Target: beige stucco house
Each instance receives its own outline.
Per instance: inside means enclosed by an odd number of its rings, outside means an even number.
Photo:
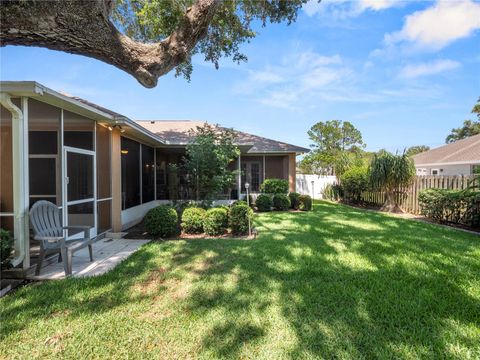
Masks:
[[[84,100],[57,92],[36,82],[7,82],[0,82],[0,162],[0,226],[13,232],[15,240],[15,257],[11,264],[25,269],[29,269],[31,252],[28,212],[32,204],[39,200],[49,200],[62,208],[63,225],[91,225],[91,237],[102,236],[108,231],[118,232],[140,221],[148,210],[162,203],[190,198],[184,175],[169,171],[169,164],[180,163],[185,152],[185,146],[190,141],[189,130],[202,123],[191,121],[134,121],[120,114]],[[244,188],[244,182],[249,181],[253,192],[258,191],[263,179],[272,177],[288,179],[291,191],[295,190],[295,157],[308,149],[237,131],[237,141],[242,155],[230,166],[240,170],[236,182],[219,197],[225,201],[241,198]]]
[[[471,175],[480,171],[480,134],[432,149],[414,156],[413,157],[416,169],[417,175],[441,175],[445,176],[454,175]]]

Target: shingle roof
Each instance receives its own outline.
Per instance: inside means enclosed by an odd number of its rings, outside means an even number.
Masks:
[[[433,164],[464,163],[470,164],[475,163],[480,163],[480,134],[473,136],[446,145],[412,156],[416,166],[422,165]]]
[[[189,134],[190,130],[194,130],[198,126],[202,126],[206,122],[189,120],[160,120],[156,121],[136,121],[142,126],[166,140],[168,144],[177,145],[185,145],[192,141],[193,137]],[[282,152],[289,153],[293,152],[300,153],[308,152],[309,149],[247,133],[235,130],[237,136],[236,145],[252,145],[248,153],[259,153]]]

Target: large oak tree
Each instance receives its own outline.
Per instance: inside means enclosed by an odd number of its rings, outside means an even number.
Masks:
[[[246,60],[246,56],[240,51],[240,45],[257,36],[252,27],[256,21],[265,26],[268,22],[277,23],[285,21],[289,24],[296,19],[298,11],[306,0],[104,0],[55,0],[51,1],[37,0],[10,1],[0,0],[0,46],[13,45],[36,46],[88,56],[113,65],[132,75],[145,87],[156,87],[158,78],[176,68],[176,74],[189,78],[192,71],[192,56],[198,53],[203,54],[206,61],[213,62],[217,68],[222,57],[230,57],[237,62]]]

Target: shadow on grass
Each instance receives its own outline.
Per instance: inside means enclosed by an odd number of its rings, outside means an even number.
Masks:
[[[252,351],[248,354],[254,358],[262,348],[283,348],[283,357],[334,357],[369,358],[461,356],[465,349],[478,349],[480,314],[480,302],[467,289],[477,285],[480,271],[479,242],[474,236],[430,225],[337,205],[317,202],[313,213],[273,213],[260,215],[257,224],[260,234],[258,240],[197,240],[147,245],[112,272],[98,278],[65,280],[23,289],[9,297],[2,305],[2,338],[28,326],[28,318],[47,318],[57,311],[69,311],[69,316],[99,315],[115,307],[161,295],[170,296],[167,286],[160,286],[151,293],[131,292],[131,288],[142,283],[161,266],[180,282],[193,274],[191,289],[181,301],[183,310],[191,315],[192,322],[202,323],[208,330],[201,333],[201,351],[218,358],[243,357],[247,348]],[[164,264],[159,262],[152,247],[161,251],[169,258]],[[205,266],[197,268],[197,260],[204,260],[207,252],[209,256]],[[478,331],[469,333],[463,329],[473,326]]]

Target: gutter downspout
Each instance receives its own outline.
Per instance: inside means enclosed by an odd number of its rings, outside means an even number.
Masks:
[[[15,267],[22,263],[25,258],[25,248],[24,233],[25,229],[24,222],[23,203],[21,200],[24,195],[22,194],[24,186],[23,168],[24,168],[23,128],[23,111],[15,105],[11,100],[11,96],[5,93],[0,93],[0,102],[12,115],[12,145],[13,167],[13,177],[14,213],[15,221],[14,225],[16,233],[14,239],[15,256],[10,262],[13,267]]]

